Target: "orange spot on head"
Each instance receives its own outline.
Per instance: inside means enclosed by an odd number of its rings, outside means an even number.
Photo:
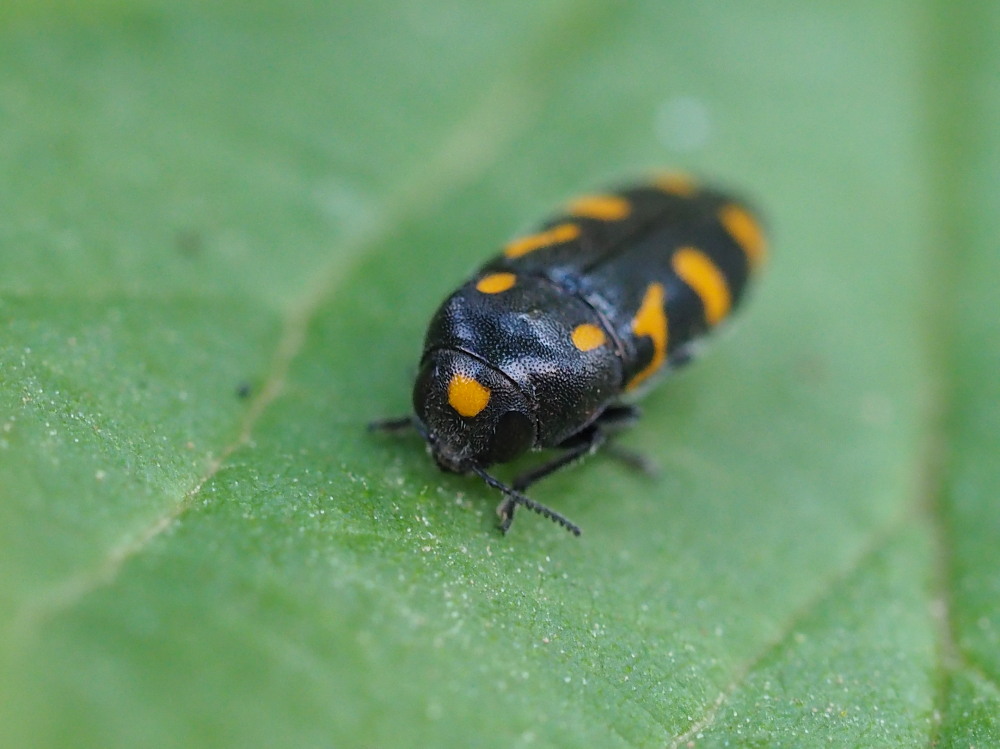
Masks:
[[[580,229],[578,225],[571,223],[564,223],[542,232],[524,237],[510,242],[504,249],[505,256],[509,258],[516,258],[551,245],[567,242],[579,237]]]
[[[516,282],[516,275],[508,272],[491,273],[485,276],[478,281],[475,288],[479,291],[486,294],[496,294],[507,290],[513,287]]]
[[[735,204],[730,204],[723,207],[719,213],[719,218],[726,230],[737,244],[743,249],[752,267],[759,266],[766,258],[766,241],[761,228],[759,224],[747,210]]]
[[[704,309],[707,322],[714,326],[727,315],[731,307],[731,294],[726,280],[722,272],[705,253],[693,247],[682,247],[675,252],[671,260],[674,271],[699,296]]]
[[[574,201],[568,206],[568,212],[574,216],[605,221],[616,221],[621,220],[629,216],[631,212],[631,205],[628,200],[622,197],[613,195],[595,195],[593,196],[585,196]]]
[[[693,178],[686,174],[678,172],[665,173],[654,178],[653,183],[654,187],[666,193],[682,197],[691,197],[697,190],[697,185]]]
[[[668,336],[668,322],[665,310],[665,290],[661,283],[656,282],[648,286],[640,306],[632,323],[632,330],[635,335],[642,337],[647,336],[651,338],[654,350],[650,363],[633,377],[626,387],[627,391],[633,389],[660,368],[665,362]]]
[[[606,341],[606,337],[604,331],[599,327],[592,324],[585,323],[575,327],[572,332],[571,337],[573,343],[576,348],[583,352],[590,351],[603,345]]]
[[[454,410],[464,417],[473,417],[479,414],[488,404],[491,394],[490,389],[484,386],[474,379],[458,373],[451,378],[448,387],[448,402]]]

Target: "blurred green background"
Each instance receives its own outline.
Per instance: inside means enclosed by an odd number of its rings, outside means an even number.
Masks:
[[[0,15],[0,742],[11,747],[767,746],[1000,746],[999,360],[997,290],[1000,220],[1000,5],[933,2],[538,2],[6,0]],[[528,514],[503,538],[494,529],[496,495],[476,481],[439,473],[417,440],[366,434],[368,419],[405,413],[424,325],[443,296],[504,241],[571,196],[669,165],[736,187],[763,209],[772,235],[772,262],[730,335],[645,401],[646,418],[623,441],[657,460],[663,475],[652,481],[600,457],[540,484],[533,494],[584,526],[579,540]]]

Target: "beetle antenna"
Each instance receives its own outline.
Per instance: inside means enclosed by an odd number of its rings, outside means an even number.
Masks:
[[[480,468],[473,466],[472,471],[481,478],[490,486],[502,492],[506,496],[496,510],[501,518],[501,531],[506,534],[512,523],[514,510],[517,505],[522,505],[562,526],[575,536],[580,536],[582,531],[577,525],[561,514],[506,485]]]

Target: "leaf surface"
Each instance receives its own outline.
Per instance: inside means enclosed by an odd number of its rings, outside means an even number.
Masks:
[[[0,744],[15,746],[956,746],[1000,744],[1000,566],[996,550],[1000,395],[996,298],[1000,96],[993,82],[1000,11],[902,3],[617,3],[309,2],[16,2],[0,12],[0,277]],[[579,540],[524,512],[507,538],[495,533],[495,494],[475,480],[439,473],[416,438],[367,434],[368,420],[405,413],[425,323],[446,293],[506,240],[567,198],[669,164],[736,185],[764,209],[774,242],[771,263],[742,315],[702,360],[666,382],[644,401],[645,418],[622,442],[656,459],[662,475],[653,481],[599,457],[542,483],[532,493],[584,526]]]

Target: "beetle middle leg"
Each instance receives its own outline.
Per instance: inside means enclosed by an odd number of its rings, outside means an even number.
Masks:
[[[561,455],[517,476],[511,484],[516,490],[521,491],[541,479],[549,475],[582,457],[595,451],[607,441],[607,434],[601,429],[600,424],[596,421],[558,446],[566,451]]]
[[[643,456],[609,442],[614,433],[631,425],[640,417],[640,410],[634,406],[621,404],[610,406],[603,411],[598,418],[582,431],[572,436],[558,446],[564,453],[516,477],[512,483],[514,488],[520,491],[588,454],[594,453],[603,446],[605,452],[635,469],[647,474],[653,474],[657,471],[655,465]]]
[[[608,455],[624,463],[629,467],[648,476],[654,476],[660,472],[655,462],[641,454],[619,445],[610,439],[613,435],[609,435],[609,440],[602,450]],[[634,405],[618,404],[607,407],[598,420],[600,424],[610,430],[617,432],[633,425],[641,416],[641,410]]]
[[[509,493],[505,492],[506,496],[497,508],[497,513],[501,520],[501,530],[506,534],[510,527],[518,504],[525,504],[536,511],[546,514],[562,524],[576,535],[580,534],[579,528],[563,518],[544,506],[533,501],[528,505],[522,492],[524,488],[567,465],[585,454],[595,450],[606,440],[606,436],[595,422],[571,438],[571,442],[562,444],[568,450],[561,455],[515,478],[512,484],[513,491]]]

